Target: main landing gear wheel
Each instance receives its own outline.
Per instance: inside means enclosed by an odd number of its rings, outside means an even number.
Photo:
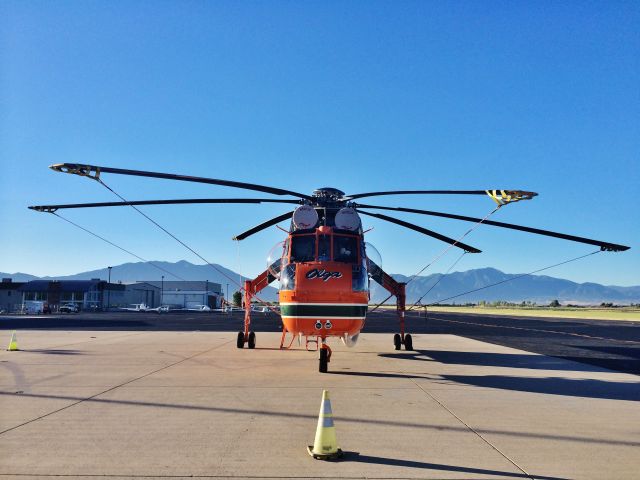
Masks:
[[[328,349],[326,348],[320,348],[319,370],[319,372],[323,373],[327,373],[328,369]]]
[[[254,349],[256,345],[256,338],[255,331],[254,333],[253,331],[249,333],[248,340],[248,348],[250,349]]]
[[[410,334],[406,334],[405,337],[404,346],[405,344],[405,350],[409,351],[413,351],[412,338]]]
[[[239,331],[237,337],[237,348],[241,348],[240,349],[244,347],[244,333],[243,331]]]
[[[395,334],[394,336],[394,340],[395,350],[400,350],[401,348],[401,338],[400,334]]]

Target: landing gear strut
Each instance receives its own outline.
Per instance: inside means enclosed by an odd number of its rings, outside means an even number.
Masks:
[[[331,354],[331,350],[327,344],[325,339],[323,339],[320,349],[319,366],[319,373],[327,373],[328,369],[328,363],[330,360]]]
[[[395,291],[397,304],[396,303],[396,308],[400,326],[400,333],[394,335],[394,345],[396,350],[400,350],[403,344],[406,350],[409,351],[413,350],[412,337],[410,334],[405,334],[405,305],[406,297],[405,290],[406,284],[402,283],[396,283],[396,287]]]

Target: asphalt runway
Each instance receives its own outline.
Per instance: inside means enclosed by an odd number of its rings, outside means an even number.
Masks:
[[[450,334],[539,354],[561,358],[622,372],[640,375],[640,322],[600,320],[566,319],[447,313],[428,313],[427,317],[414,311],[407,313],[406,332],[418,334]],[[14,330],[41,329],[144,331],[200,331],[215,332],[240,330],[243,325],[243,313],[170,313],[166,314],[131,312],[109,312],[60,315],[18,316],[0,316],[0,329]],[[398,332],[398,322],[394,311],[380,309],[368,315],[363,333],[388,333],[392,342],[391,334]],[[258,334],[258,343],[260,332],[281,332],[281,321],[275,313],[253,313],[253,328]],[[420,350],[420,345],[414,343],[415,349]]]

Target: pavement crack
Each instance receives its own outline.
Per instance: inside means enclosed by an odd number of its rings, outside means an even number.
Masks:
[[[472,427],[436,397],[420,385],[415,379],[411,379],[414,384],[422,391],[434,401],[448,412],[469,430],[498,453],[521,472],[532,480],[535,480],[535,476],[527,472],[527,471],[491,442],[477,430]]]

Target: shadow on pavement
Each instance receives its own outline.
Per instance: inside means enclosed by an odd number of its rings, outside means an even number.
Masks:
[[[532,369],[570,371],[602,371],[598,367],[576,362],[568,362],[564,359],[533,354],[514,354],[483,352],[471,352],[428,350],[414,350],[416,351],[380,354],[379,357],[423,361],[435,361],[445,364],[484,366]]]
[[[54,355],[85,355],[88,353],[78,350],[73,350],[51,349],[28,349],[26,350],[22,350],[23,352],[32,353],[36,353]]]
[[[433,376],[424,376],[417,374],[400,373],[386,372],[372,372],[350,371],[328,371],[327,374],[339,375],[356,376],[360,377],[364,376],[368,377],[385,378],[392,378],[415,379],[433,379]]]
[[[446,375],[442,375],[443,379],[458,383],[482,387],[516,391],[588,398],[634,401],[640,401],[640,382],[621,382],[587,379],[575,379],[556,377],[546,377],[542,378],[488,375],[480,376]]]
[[[470,467],[406,460],[381,457],[362,455],[357,452],[344,452],[344,456],[341,461],[346,462],[354,462],[394,466],[452,472],[469,473],[481,475],[496,476],[503,476],[513,478],[525,478],[529,479],[534,478],[540,480],[567,480],[563,478],[535,475],[531,475],[519,472],[511,472]]]
[[[0,391],[0,397],[7,401],[12,397],[16,396],[49,400],[63,400],[68,401],[73,405],[81,403],[147,408],[151,407],[172,410],[174,409],[254,416],[261,415],[276,417],[287,419],[295,418],[308,420],[313,429],[318,417],[314,414],[303,414],[286,411],[262,410],[224,407],[202,404],[187,404],[152,402],[127,399],[99,398],[95,396],[89,397],[66,395],[57,395],[29,392],[29,386],[25,385],[19,393],[14,391]],[[512,437],[530,438],[594,444],[640,447],[640,442],[621,439],[603,438],[594,438],[581,436],[552,434],[494,429],[476,429],[478,433],[483,434],[502,435]],[[370,418],[343,417],[335,416],[336,422],[343,424],[361,424],[385,427],[400,427],[414,429],[418,428],[436,431],[469,432],[469,427],[461,425],[453,426],[448,425],[419,423],[415,421],[403,422],[396,419],[389,420]],[[16,427],[9,427],[5,432],[11,430]]]

